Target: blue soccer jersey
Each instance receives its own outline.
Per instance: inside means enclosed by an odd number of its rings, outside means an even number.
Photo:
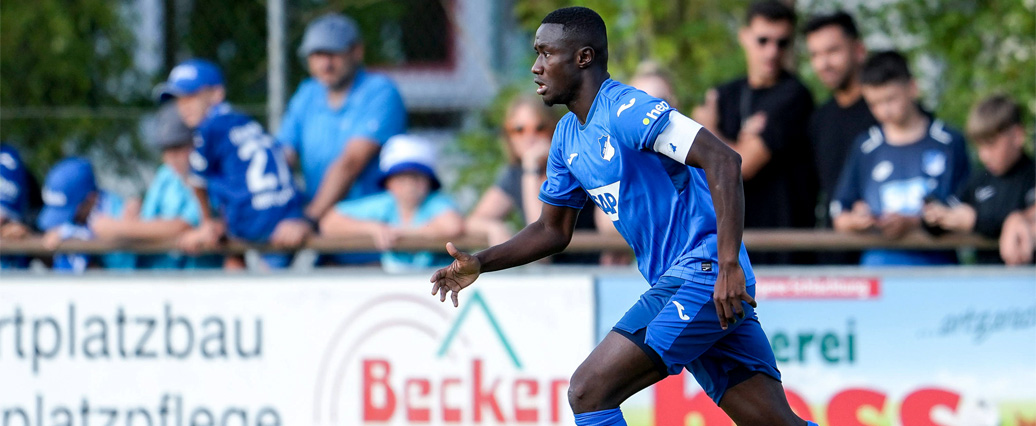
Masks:
[[[885,136],[880,126],[873,126],[866,132],[858,136],[841,176],[831,204],[831,218],[842,212],[850,210],[856,201],[861,200],[867,204],[874,215],[893,213],[909,216],[920,216],[925,199],[931,197],[945,202],[961,186],[968,176],[969,164],[964,139],[958,132],[947,128],[941,120],[933,120],[926,134],[920,141],[906,145],[892,145],[886,142]]]
[[[665,275],[705,284],[714,284],[717,274],[717,247],[715,210],[703,170],[685,165],[659,153],[658,149],[678,149],[675,145],[656,148],[656,139],[669,124],[669,115],[673,110],[666,102],[631,87],[609,79],[603,83],[591,107],[585,124],[580,124],[574,113],[567,113],[557,125],[551,145],[547,169],[547,179],[541,188],[540,199],[547,204],[580,209],[588,196],[605,212],[634,251],[640,271],[652,286]],[[745,247],[741,245],[739,259],[749,286],[755,282]]]
[[[284,219],[301,217],[302,202],[300,193],[295,189],[293,177],[284,157],[283,151],[277,147],[273,138],[266,134],[262,126],[251,118],[233,110],[225,103],[212,108],[209,114],[196,130],[195,149],[191,156],[192,184],[207,187],[211,195],[217,199],[225,217],[229,234],[237,238],[255,242],[266,242],[279,221]]]

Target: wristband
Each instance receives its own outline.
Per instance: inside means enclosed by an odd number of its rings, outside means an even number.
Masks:
[[[306,215],[303,215],[302,218],[310,227],[313,232],[315,233],[319,233],[319,222],[316,220]]]

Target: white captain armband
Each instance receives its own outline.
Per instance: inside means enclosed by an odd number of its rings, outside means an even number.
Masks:
[[[683,164],[698,132],[704,127],[702,125],[678,112],[679,111],[671,111],[669,115],[669,125],[657,136],[653,146],[653,150],[668,157]]]

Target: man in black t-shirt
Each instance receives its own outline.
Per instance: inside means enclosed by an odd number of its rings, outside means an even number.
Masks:
[[[806,131],[810,115],[814,107],[813,99],[807,88],[794,76],[782,68],[791,50],[796,19],[794,11],[778,1],[760,1],[749,6],[744,27],[739,31],[739,40],[746,54],[747,76],[723,84],[706,94],[705,104],[694,110],[693,118],[725,141],[741,155],[745,198],[745,228],[811,228],[815,226],[816,177]],[[753,252],[753,264],[810,263],[812,259],[781,253]]]
[[[832,225],[827,206],[834,191],[852,145],[856,137],[877,123],[863,98],[858,78],[860,67],[866,59],[867,52],[852,17],[844,11],[838,11],[831,14],[812,17],[805,26],[804,33],[811,66],[824,86],[832,91],[831,98],[817,109],[810,119],[809,134],[819,181],[820,193],[817,212],[820,216],[818,222],[825,228],[831,229]],[[818,263],[829,264],[859,264],[860,252],[825,252],[818,255]]]
[[[949,203],[950,207],[934,201],[927,203],[924,209],[924,219],[929,225],[960,232],[975,232],[992,239],[999,239],[1005,219],[1011,214],[1031,209],[1036,203],[1036,163],[1023,152],[1026,136],[1021,119],[1021,108],[1007,96],[995,95],[977,104],[970,113],[967,125],[968,136],[975,144],[979,158],[984,168],[973,173],[967,183]],[[979,251],[978,258],[979,263],[1002,263],[999,253],[995,251]]]

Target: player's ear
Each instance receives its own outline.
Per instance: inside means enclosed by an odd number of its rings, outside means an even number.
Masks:
[[[576,57],[578,68],[584,69],[590,67],[594,60],[596,55],[594,49],[589,46],[585,46],[579,50]]]

